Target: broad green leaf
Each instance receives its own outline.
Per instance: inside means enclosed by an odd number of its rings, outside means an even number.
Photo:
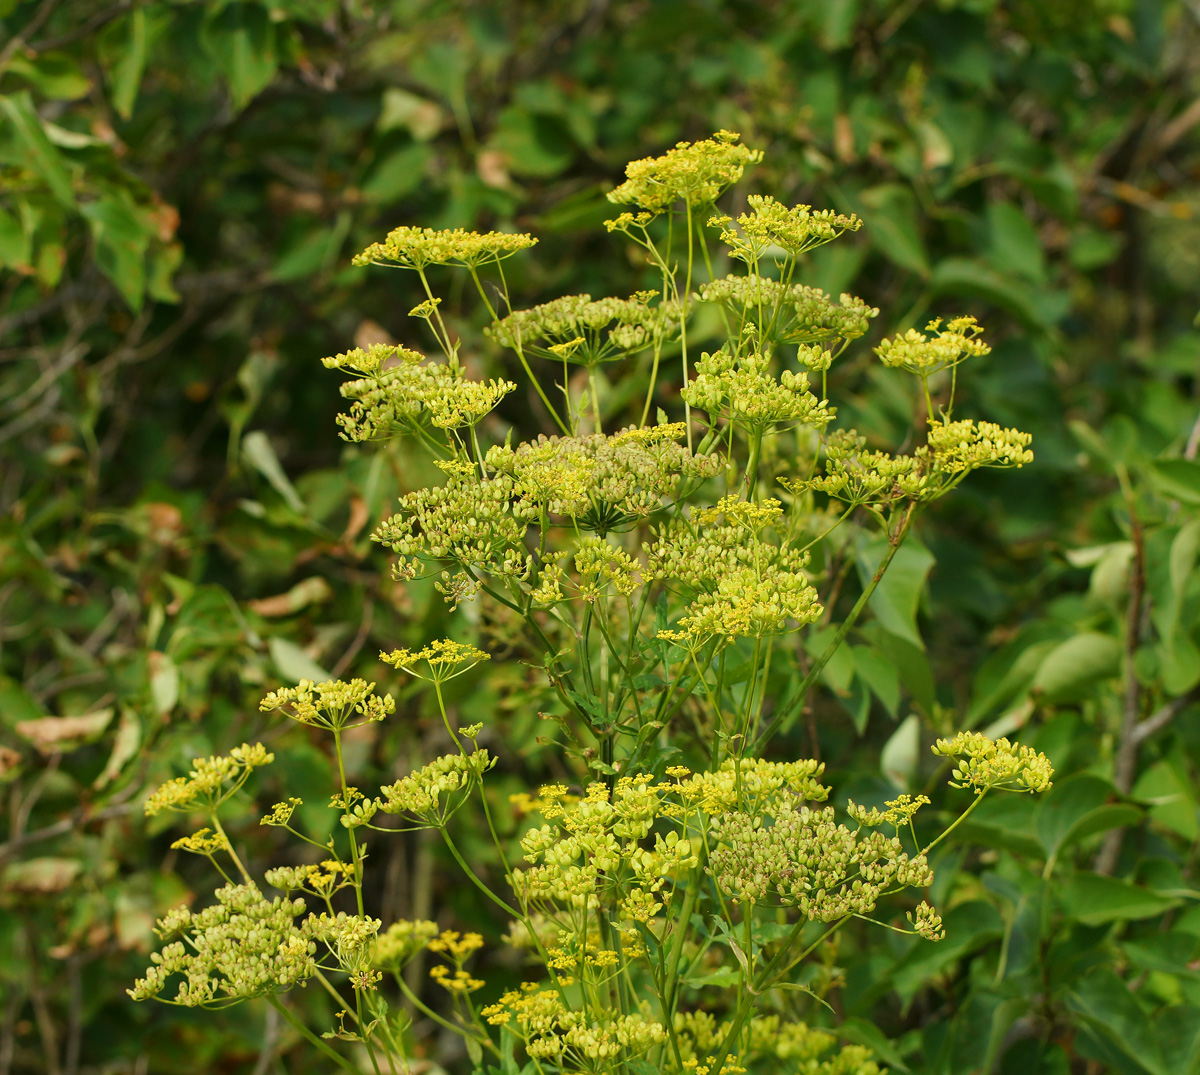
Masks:
[[[132,309],[140,309],[145,293],[145,253],[152,236],[152,225],[137,209],[125,192],[118,191],[82,205],[79,210],[89,222],[95,246],[96,262],[113,283]]]
[[[837,1035],[848,1042],[865,1046],[871,1049],[876,1056],[901,1075],[910,1075],[911,1070],[905,1063],[896,1043],[886,1037],[875,1024],[864,1018],[855,1016],[843,1020],[836,1030]]]
[[[1155,763],[1140,774],[1131,792],[1131,796],[1148,805],[1151,819],[1190,841],[1200,838],[1200,821],[1195,790],[1190,782],[1180,771],[1180,766],[1166,758]]]
[[[71,56],[59,52],[43,52],[30,59],[18,54],[9,60],[8,72],[24,78],[43,96],[52,100],[76,100],[87,95],[93,84]]]
[[[1165,898],[1149,890],[1119,879],[1093,873],[1077,873],[1061,887],[1061,904],[1070,916],[1087,925],[1102,925],[1117,921],[1137,920],[1154,917],[1177,905],[1179,901]]]
[[[1121,644],[1116,638],[1094,632],[1083,632],[1055,646],[1043,659],[1033,679],[1031,690],[1033,694],[1052,704],[1078,699],[1089,692],[1099,681],[1121,675]]]
[[[137,755],[142,739],[141,723],[135,711],[128,707],[122,707],[120,719],[110,755],[101,773],[96,778],[92,785],[95,790],[102,789],[118,777],[128,762]]]
[[[1200,505],[1200,463],[1182,458],[1168,458],[1151,461],[1149,472],[1153,483],[1162,495],[1192,505]]]
[[[930,570],[934,563],[934,557],[926,548],[910,538],[899,548],[871,597],[869,607],[885,630],[923,649],[924,645],[916,624],[917,609]],[[857,557],[858,574],[863,587],[867,586],[888,550],[887,540],[881,538],[860,545]]]
[[[124,39],[115,61],[109,70],[109,77],[113,107],[122,118],[127,119],[131,117],[147,62],[147,19],[145,7],[138,6],[126,18],[122,29]]]
[[[67,167],[61,156],[45,135],[27,90],[13,95],[0,95],[0,110],[7,116],[18,142],[24,150],[30,168],[43,179],[56,200],[66,207],[74,207],[75,200]]]
[[[306,507],[287,476],[266,433],[259,429],[246,435],[242,442],[242,452],[247,462],[266,478],[270,485],[280,494],[291,509],[301,515],[306,514]]]
[[[318,683],[328,681],[330,677],[329,673],[305,653],[301,647],[286,639],[276,636],[269,638],[268,647],[271,658],[280,676],[289,684],[294,685],[305,679]]]
[[[377,129],[381,134],[397,128],[404,128],[419,142],[428,142],[444,127],[447,118],[443,108],[434,101],[398,87],[390,86],[383,90],[379,117],[376,124]]]
[[[874,647],[855,645],[848,647],[853,654],[855,671],[879,700],[893,719],[896,717],[900,699],[900,676],[893,662],[883,653]]]
[[[433,156],[432,151],[427,146],[418,143],[401,148],[377,161],[360,188],[363,196],[372,201],[384,203],[398,200],[418,189],[426,179],[426,169]]]
[[[911,713],[895,730],[883,748],[880,758],[880,770],[885,777],[901,790],[909,790],[917,775],[922,754],[920,749],[921,725],[919,717]]]
[[[17,218],[0,207],[0,265],[13,269],[29,271],[32,253],[31,238]]]
[[[840,695],[846,695],[855,672],[855,661],[853,652],[850,646],[842,644],[834,652],[822,670],[821,678],[831,690]],[[823,654],[836,636],[836,629],[831,627],[811,631],[805,638],[804,645],[810,657],[817,659]]]
[[[1143,813],[1136,805],[1106,801],[1117,793],[1109,782],[1090,774],[1077,774],[1057,783],[1040,803],[1037,816],[1037,835],[1047,855],[1045,874],[1049,876],[1061,852],[1091,835],[1114,828],[1138,824]]]
[[[1044,283],[1046,276],[1043,248],[1032,220],[1024,210],[1010,202],[993,201],[987,206],[986,215],[989,230],[988,261],[1000,273],[1011,273],[1036,283]]]
[[[1109,1065],[1105,1070],[1124,1073],[1147,1072],[1151,1075],[1191,1075],[1187,1073],[1171,1071],[1164,1065],[1161,1050],[1149,1013],[1141,1005],[1125,981],[1109,968],[1099,968],[1087,976],[1067,998],[1067,1006],[1081,1016],[1092,1037],[1085,1045],[1086,1054]]]
[[[209,51],[226,76],[235,107],[241,110],[272,81],[277,69],[275,29],[266,10],[254,3],[231,3],[207,23],[205,34]]]
[[[147,657],[150,690],[155,712],[160,717],[167,715],[177,704],[179,697],[179,668],[168,654],[154,650]]]
[[[919,707],[927,712],[931,712],[936,700],[933,672],[923,648],[882,628],[881,624],[870,624],[861,633],[872,641],[877,648],[888,657],[900,676],[901,683]]]
[[[920,231],[920,216],[915,198],[910,188],[896,184],[883,184],[864,191],[859,196],[864,209],[861,214],[868,223],[867,231],[871,241],[882,254],[894,263],[923,277],[930,276],[930,262]]]
[[[929,280],[929,286],[932,297],[956,296],[981,298],[996,305],[1018,317],[1029,326],[1047,328],[1053,325],[1068,312],[1070,301],[1066,293],[1046,289],[1036,290],[1028,284],[997,272],[994,268],[978,260],[960,257],[951,257],[938,262]]]

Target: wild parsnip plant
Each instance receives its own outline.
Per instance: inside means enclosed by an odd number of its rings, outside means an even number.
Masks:
[[[809,1024],[831,982],[821,958],[837,931],[857,917],[937,942],[943,934],[939,913],[919,896],[933,881],[928,855],[992,790],[1039,792],[1050,786],[1051,766],[1041,753],[969,732],[937,741],[932,752],[952,760],[952,784],[975,795],[939,837],[922,843],[912,819],[927,799],[902,795],[877,809],[851,804],[839,821],[817,760],[769,760],[770,737],[798,713],[819,675],[862,613],[921,509],[980,467],[1019,467],[1031,459],[1027,434],[952,415],[958,365],[989,350],[968,316],[882,340],[874,353],[919,378],[918,444],[905,456],[878,450],[853,429],[834,430],[827,372],[879,312],[849,294],[836,299],[796,281],[805,252],[861,226],[859,219],[752,195],[736,221],[716,211],[716,201],[760,156],[727,131],[632,165],[610,200],[628,206],[607,228],[641,250],[656,286],[624,298],[565,297],[530,309],[512,309],[502,262],[536,243],[532,236],[399,227],[357,260],[414,271],[427,297],[410,315],[426,322],[442,353],[432,360],[402,345],[358,348],[324,362],[349,374],[341,435],[354,442],[412,435],[428,448],[446,479],[408,494],[373,536],[394,552],[397,581],[433,576],[448,605],[485,600],[507,609],[540,659],[561,706],[558,720],[577,784],[551,784],[514,797],[519,836],[508,842],[496,824],[487,776],[499,760],[478,744],[482,726],[456,727],[442,688],[490,657],[473,643],[445,639],[379,656],[433,690],[451,750],[392,784],[368,793],[348,783],[342,739],[349,728],[390,717],[395,703],[366,681],[305,683],[268,694],[261,706],[329,733],[338,764],[333,836],[293,828],[297,797],[278,803],[262,820],[319,849],[318,863],[267,870],[260,887],[222,829],[219,809],[271,755],[247,744],[162,787],[145,806],[201,816],[207,825],[175,846],[208,857],[227,882],[209,908],[174,911],[158,924],[165,946],[131,996],[214,1008],[261,996],[344,1070],[407,1071],[412,1043],[405,1033],[414,1010],[461,1035],[477,1072],[718,1074],[750,1071],[866,1075],[880,1071],[868,1052]],[[525,953],[530,971],[518,989],[492,990],[472,967],[485,938],[426,921],[380,922],[363,902],[367,845],[397,830],[437,829],[463,872],[512,922],[506,942]],[[490,338],[513,353],[555,432],[524,443],[489,443],[487,418],[516,383],[470,380],[426,270],[436,265],[465,269],[491,319]],[[834,626],[823,602],[830,557],[812,558],[848,527],[885,534],[883,559],[787,700],[767,696],[771,662],[795,660],[797,636],[811,625]],[[493,888],[456,845],[449,822],[469,809],[493,838],[506,885]],[[646,376],[632,425],[607,412],[601,364],[630,363]],[[305,1027],[282,995],[305,982],[330,992],[342,1010],[337,1028]],[[429,975],[449,996],[440,1011],[424,1003],[402,971],[422,951],[438,958]],[[709,305],[723,327],[719,348],[696,353],[696,311]],[[665,396],[666,370],[678,364],[680,408]],[[912,889],[905,928],[887,900]],[[360,1042],[358,1053],[335,1049],[334,1038]],[[718,279],[718,261],[741,267]]]

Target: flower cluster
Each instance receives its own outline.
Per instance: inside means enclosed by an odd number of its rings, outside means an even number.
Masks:
[[[710,225],[721,228],[721,240],[729,246],[732,256],[754,266],[764,254],[779,250],[794,258],[815,247],[836,239],[846,231],[858,231],[863,222],[853,214],[847,216],[828,210],[812,211],[811,206],[799,205],[789,209],[771,196],[749,195],[747,201],[751,212],[738,215],[737,221],[741,232],[731,227],[731,217],[719,216],[709,221]]]
[[[146,816],[154,816],[165,810],[183,813],[199,811],[211,813],[240,789],[253,770],[271,763],[275,757],[259,743],[234,747],[228,755],[194,759],[188,776],[176,778],[160,786],[145,802],[144,808]]]
[[[629,428],[611,435],[594,434],[582,437],[541,437],[513,448],[496,446],[485,456],[488,466],[513,480],[514,492],[526,509],[522,515],[540,517],[543,510],[551,515],[575,520],[581,528],[603,536],[612,531],[623,530],[685,496],[696,484],[720,472],[721,460],[715,456],[694,456],[678,441],[685,433],[684,423],[666,423],[643,429]]]
[[[323,943],[336,960],[339,968],[348,974],[351,985],[356,991],[373,990],[382,976],[372,965],[373,951],[381,920],[339,912],[335,915],[323,912],[319,915],[310,914],[303,924],[305,935]]]
[[[938,469],[950,475],[959,475],[981,467],[1020,467],[1033,460],[1033,453],[1028,447],[1032,439],[1031,435],[1011,428],[1004,428],[994,423],[965,420],[945,422],[934,420],[929,423],[928,445]]]
[[[459,265],[474,269],[486,264],[498,262],[537,243],[531,235],[493,232],[479,233],[458,229],[441,230],[407,226],[402,226],[391,230],[384,241],[372,244],[353,259],[352,264],[359,266],[370,264],[392,265],[419,270],[431,265]]]
[[[626,168],[626,181],[607,194],[608,199],[615,204],[634,204],[652,213],[660,213],[681,200],[692,208],[712,205],[722,192],[739,180],[746,166],[762,159],[762,153],[739,144],[740,134],[723,130],[714,134],[712,138],[691,143],[681,142],[662,156],[630,162]],[[611,231],[633,222],[624,220],[631,214],[624,214],[615,221],[605,222]]]
[[[945,328],[941,328],[941,319],[935,319],[926,326],[926,333],[936,334],[931,337],[914,329],[892,339],[885,339],[874,349],[885,366],[905,369],[925,379],[937,372],[954,367],[969,357],[983,356],[990,352],[990,347],[978,338],[983,330],[973,317],[963,316],[950,321]]]
[[[643,1055],[667,1037],[663,1025],[642,1014],[623,1015],[611,1010],[594,1008],[585,1013],[568,1009],[558,991],[539,988],[536,983],[525,983],[521,988],[504,993],[497,1003],[484,1008],[481,1013],[489,1023],[506,1027],[523,1041],[529,1056],[537,1060],[551,1060],[575,1070],[595,1070],[598,1061],[602,1070],[624,1060]]]
[[[301,680],[296,687],[278,689],[262,699],[259,708],[265,712],[278,709],[297,722],[330,730],[340,730],[380,721],[395,712],[395,702],[390,694],[380,697],[374,693],[375,684],[357,678],[349,681],[333,680],[316,684],[308,680]]]
[[[486,749],[478,749],[469,754],[445,755],[382,788],[380,797],[374,801],[378,809],[389,814],[405,814],[416,821],[420,827],[441,827],[465,799],[465,795],[495,763]]]
[[[228,885],[216,891],[217,903],[194,914],[181,906],[159,920],[156,930],[163,941],[181,935],[185,940],[172,941],[151,956],[153,964],[128,993],[135,1000],[158,999],[187,1007],[219,1007],[284,990],[310,977],[315,972],[315,945],[310,934],[295,926],[294,918],[305,910],[304,901],[278,898],[268,902],[254,884]],[[159,996],[173,975],[183,977],[174,998]]]
[[[852,429],[834,431],[826,440],[824,474],[804,480],[781,478],[780,482],[793,493],[815,490],[849,504],[882,507],[901,499],[918,500],[929,499],[938,492],[938,486],[930,481],[924,456],[894,456],[886,452],[866,449],[866,439]]]
[[[934,754],[955,759],[951,787],[972,787],[977,795],[992,788],[1034,792],[1044,791],[1052,786],[1053,768],[1048,758],[1043,754],[1023,745],[1011,743],[1006,737],[993,741],[980,733],[963,732],[950,739],[938,739],[931,749]]]
[[[397,972],[427,946],[439,933],[437,923],[427,920],[398,920],[377,936],[374,954],[375,966]]]
[[[770,374],[770,357],[756,353],[736,356],[722,349],[710,354],[705,352],[696,366],[695,375],[680,394],[686,402],[707,412],[713,422],[719,417],[756,433],[762,433],[781,423],[797,423],[822,428],[835,416],[826,400],[818,399],[809,388],[808,375],[785,370],[777,380]]]
[[[765,1060],[774,1068],[779,1060],[788,1062],[788,1070],[797,1070],[806,1075],[880,1075],[880,1068],[870,1060],[870,1050],[853,1044],[834,1051],[836,1040],[832,1034],[799,1022],[784,1021],[777,1013],[750,1018],[748,1022],[747,1049],[738,1059],[738,1063]],[[720,1048],[731,1027],[731,1021],[718,1022],[709,1011],[677,1012],[674,1023],[677,1038],[686,1069],[698,1075],[711,1070],[711,1058]],[[722,1072],[745,1071],[744,1067],[730,1067],[734,1060],[728,1059],[722,1068]]]
[[[849,800],[847,806],[847,814],[862,826],[874,827],[887,823],[899,828],[910,825],[913,818],[922,805],[927,805],[931,802],[924,794],[913,797],[904,793],[896,799],[888,801],[882,811],[876,808],[865,808],[858,805],[853,800]]]
[[[755,504],[725,497],[715,509],[697,514],[696,519],[680,518],[670,520],[647,550],[648,563],[645,573],[648,578],[681,583],[695,594],[673,631],[659,631],[659,637],[670,640],[699,642],[714,637],[763,637],[787,632],[817,619],[823,610],[804,571],[807,555],[791,548],[787,541],[773,542],[764,535],[765,528],[781,513],[778,501],[772,499]]]
[[[318,864],[292,867],[277,867],[266,871],[265,878],[268,884],[285,892],[302,891],[326,900],[336,892],[354,882],[354,868],[352,864],[336,859],[327,859]]]
[[[378,654],[382,662],[403,670],[416,677],[440,683],[459,675],[483,661],[490,660],[490,655],[474,646],[450,640],[435,640],[418,651],[399,649]],[[413,669],[423,663],[428,670],[428,677]]]
[[[650,305],[658,292],[642,291],[626,299],[608,298],[593,300],[588,294],[565,296],[528,310],[516,311],[486,329],[485,333],[502,345],[518,351],[528,350],[547,358],[588,366],[622,358],[654,345],[668,342],[677,335],[682,313],[680,305],[674,301]]]
[[[453,994],[467,994],[484,986],[484,981],[474,977],[463,968],[466,960],[484,944],[481,934],[471,932],[464,935],[455,930],[446,930],[426,943],[427,950],[440,954],[453,965],[453,972],[445,966],[438,965],[430,969],[430,976],[441,986]]]
[[[341,396],[354,401],[348,413],[337,416],[344,440],[360,442],[418,430],[426,419],[432,426],[447,430],[477,425],[509,393],[516,389],[515,383],[505,380],[474,381],[465,377],[460,369],[434,362],[426,362],[423,355],[406,347],[376,344],[365,350],[360,348],[323,359],[326,368],[336,368],[361,375],[341,385]]]
[[[739,324],[753,322],[768,336],[796,344],[828,343],[839,340],[844,342],[858,338],[866,333],[869,320],[878,315],[878,309],[868,306],[862,299],[843,293],[837,303],[821,289],[798,284],[791,284],[754,274],[730,276],[701,285],[698,298],[722,305],[736,317]]]
[[[770,825],[765,817],[737,810],[714,819],[712,829],[718,843],[710,855],[709,872],[723,892],[737,903],[759,904],[774,900],[778,905],[795,907],[805,918],[829,923],[849,915],[867,915],[874,909],[881,894],[894,886],[923,887],[931,883],[933,874],[922,854],[910,859],[898,840],[870,830],[865,836],[836,823],[832,807],[814,810],[780,801],[774,808]]]

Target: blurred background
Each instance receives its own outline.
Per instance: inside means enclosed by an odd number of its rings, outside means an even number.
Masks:
[[[902,938],[842,942],[834,1023],[903,1073],[1200,1072],[1200,917],[1195,914],[1200,656],[1196,638],[1200,409],[1200,4],[1195,0],[639,0],[570,2],[0,0],[0,840],[0,1074],[241,1072],[318,1071],[262,1006],[212,1014],[131,1003],[123,992],[145,965],[156,914],[212,890],[201,861],[180,861],[168,819],[142,819],[144,793],[197,757],[259,737],[279,756],[254,789],[260,805],[310,785],[317,824],[329,772],[325,744],[257,709],[258,698],[281,682],[359,674],[398,694],[398,716],[355,741],[352,767],[367,788],[428,758],[441,736],[425,698],[376,661],[377,651],[445,636],[483,638],[499,658],[517,645],[488,610],[466,605],[451,617],[432,587],[393,584],[369,531],[401,492],[439,478],[415,448],[351,446],[337,438],[338,379],[319,358],[380,340],[429,349],[405,314],[421,298],[408,274],[350,267],[351,256],[398,224],[530,231],[541,245],[508,264],[510,289],[528,305],[565,293],[628,294],[644,270],[602,226],[626,162],[727,127],[768,154],[739,189],[863,216],[865,229],[813,254],[805,282],[882,308],[867,344],[938,315],[976,314],[995,350],[964,376],[961,412],[1032,432],[1037,463],[1019,472],[977,475],[922,520],[892,681],[831,668],[810,719],[778,744],[790,756],[820,752],[840,793],[924,786],[928,738],[962,726],[1014,733],[1052,755],[1061,785],[1044,806],[1014,796],[945,852],[936,887],[950,937],[919,950]],[[453,699],[463,719],[489,719],[509,755],[493,786],[498,800],[562,769],[538,712],[552,703],[532,666],[497,658]],[[503,929],[474,893],[448,883],[440,848],[417,837],[378,849],[373,913]],[[908,433],[911,397],[861,346],[834,374],[843,420],[896,447]],[[472,369],[507,370],[456,276],[438,280]],[[431,1024],[413,1028],[426,1070],[468,1068]],[[259,861],[289,861],[245,801],[241,834]],[[522,436],[541,431],[527,396],[503,412]]]

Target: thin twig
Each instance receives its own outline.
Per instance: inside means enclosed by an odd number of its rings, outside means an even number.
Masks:
[[[1194,689],[1186,694],[1172,700],[1164,705],[1149,717],[1139,723],[1134,729],[1133,738],[1136,745],[1141,743],[1168,725],[1184,708],[1200,699],[1200,689]]]

